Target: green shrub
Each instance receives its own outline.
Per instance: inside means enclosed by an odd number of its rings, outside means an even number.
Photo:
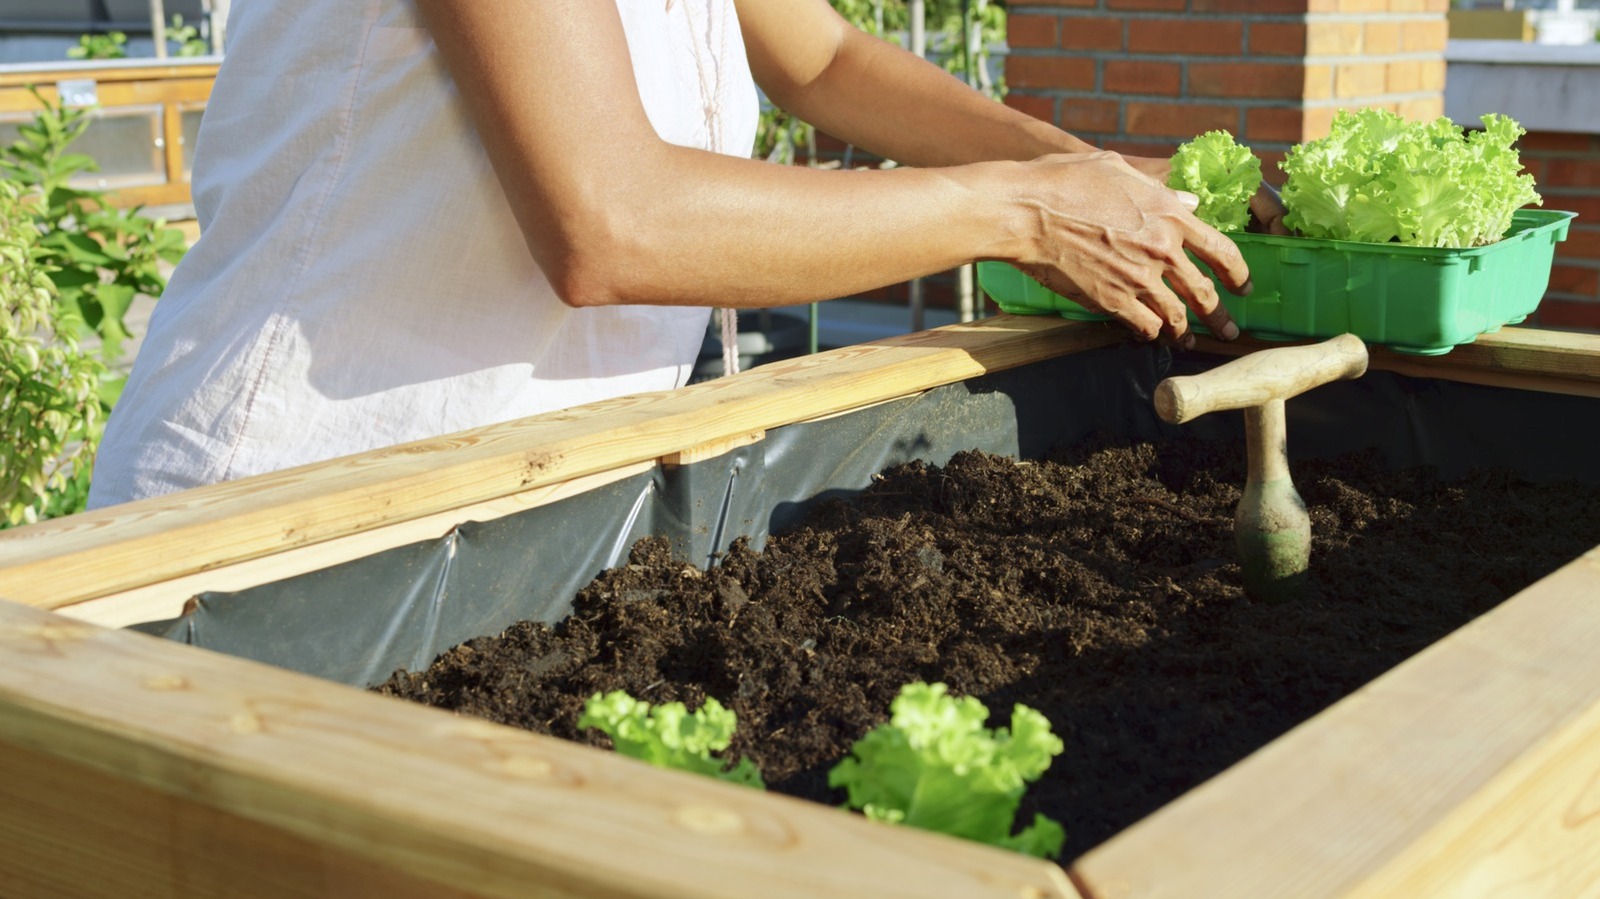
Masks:
[[[105,366],[95,355],[79,347],[76,323],[57,306],[55,286],[49,278],[30,201],[13,182],[0,181],[0,528],[30,522],[81,507],[104,410],[98,391]]]
[[[103,34],[85,34],[80,36],[78,46],[68,49],[68,58],[90,60],[115,59],[125,58],[127,37],[123,32],[115,31]]]
[[[125,377],[113,368],[129,335],[124,316],[137,296],[159,297],[167,284],[160,263],[179,261],[187,246],[181,232],[134,209],[120,209],[107,204],[104,192],[70,185],[73,175],[97,169],[93,160],[69,149],[90,123],[90,111],[53,104],[34,92],[43,107],[32,122],[22,125],[18,141],[0,150],[0,172],[4,223],[0,283],[5,315],[0,342],[0,363],[5,367],[0,397],[0,527],[81,511],[87,495],[92,459],[105,417],[121,392]]]

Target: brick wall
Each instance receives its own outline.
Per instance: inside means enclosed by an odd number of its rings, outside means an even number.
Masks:
[[[1443,113],[1447,0],[1030,0],[1009,6],[1008,104],[1062,127],[1108,150],[1152,156],[1169,154],[1178,144],[1205,130],[1227,130],[1260,154],[1269,178],[1282,181],[1275,163],[1292,144],[1324,134],[1336,108],[1381,105],[1413,118],[1433,118]]]
[[[1524,165],[1535,177],[1546,208],[1578,212],[1567,240],[1557,246],[1557,257],[1546,296],[1528,323],[1544,327],[1600,330],[1600,135],[1551,132],[1536,132],[1525,135],[1520,144]]]

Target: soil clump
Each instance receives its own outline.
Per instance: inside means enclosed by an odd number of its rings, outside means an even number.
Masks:
[[[1313,517],[1312,596],[1286,605],[1260,605],[1245,598],[1232,547],[1232,516],[1245,477],[1243,445],[1223,442],[1132,443],[1097,439],[1033,462],[968,451],[942,466],[914,462],[887,471],[859,498],[822,504],[807,525],[771,538],[760,553],[739,542],[708,572],[674,557],[662,539],[640,541],[627,564],[604,573],[576,596],[573,615],[554,628],[528,623],[454,647],[423,672],[399,672],[376,690],[568,739],[606,746],[606,737],[575,728],[582,705],[595,692],[623,689],[651,702],[720,700],[739,716],[733,753],[756,760],[771,789],[835,805],[844,797],[826,785],[826,773],[869,728],[887,719],[889,702],[907,681],[944,681],[954,693],[978,696],[1003,726],[1016,702],[1047,715],[1067,748],[1026,799],[1019,821],[1041,810],[1067,827],[1066,860],[1080,855],[1600,542],[1600,487],[1571,484],[1535,485],[1498,470],[1446,482],[1430,469],[1390,471],[1375,453],[1293,463],[1295,482]]]

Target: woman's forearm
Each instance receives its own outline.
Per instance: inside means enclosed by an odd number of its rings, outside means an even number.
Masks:
[[[612,210],[612,220],[554,243],[535,241],[534,250],[559,293],[572,305],[627,303],[739,306],[773,306],[844,296],[944,270],[981,258],[1031,260],[1037,240],[1034,218],[1010,193],[1013,164],[983,164],[956,168],[845,172],[780,166],[658,144],[612,163],[601,207]]]
[[[1065,131],[991,99],[935,65],[878,38],[852,29],[840,43],[839,51],[811,83],[776,101],[780,107],[832,135],[883,157],[915,166],[944,166],[999,159],[1027,160],[1054,153],[1095,151],[1095,147]]]

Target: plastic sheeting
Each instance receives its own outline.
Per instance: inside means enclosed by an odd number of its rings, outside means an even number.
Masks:
[[[1242,412],[1213,413],[1179,429],[1157,420],[1149,397],[1161,377],[1197,372],[1228,360],[1194,353],[1176,357],[1157,345],[1123,344],[990,375],[826,419],[772,429],[761,442],[689,466],[661,467],[559,502],[487,522],[464,522],[439,539],[403,546],[332,567],[238,592],[203,594],[189,616],[139,628],[192,644],[359,686],[381,682],[398,668],[420,669],[450,646],[528,618],[554,624],[570,612],[572,596],[604,569],[623,563],[632,544],[648,534],[666,535],[685,558],[704,567],[741,535],[760,546],[767,535],[795,524],[817,500],[861,491],[883,468],[917,458],[940,465],[967,448],[1031,459],[1095,433],[1151,439],[1187,435],[1197,439],[1233,438],[1242,433]],[[1395,468],[1434,464],[1449,477],[1487,466],[1508,466],[1529,479],[1596,480],[1593,463],[1600,441],[1600,401],[1369,372],[1363,378],[1319,387],[1287,403],[1290,457],[1328,456],[1377,447]]]

